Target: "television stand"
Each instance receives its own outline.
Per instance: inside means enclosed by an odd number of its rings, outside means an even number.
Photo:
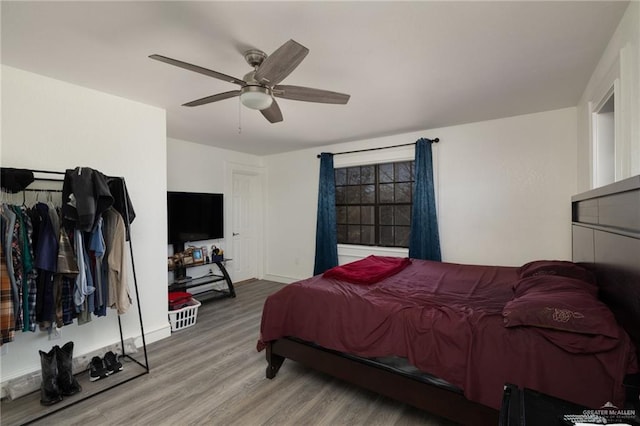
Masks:
[[[174,282],[169,285],[169,291],[188,291],[189,289],[199,287],[217,282],[226,281],[227,289],[220,290],[218,289],[212,289],[206,290],[197,294],[199,301],[223,298],[235,298],[236,296],[232,281],[226,269],[225,264],[233,259],[228,259],[216,260],[209,262],[183,266],[176,268],[174,271],[176,278]],[[206,266],[208,265],[216,265],[220,273],[212,272],[200,277],[194,278],[186,276],[186,270],[192,268]],[[199,299],[203,296],[203,300]]]

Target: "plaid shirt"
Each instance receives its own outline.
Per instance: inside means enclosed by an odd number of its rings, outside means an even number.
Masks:
[[[22,249],[20,244],[21,226],[21,222],[18,218],[18,215],[13,208],[12,209],[16,215],[16,219],[11,237],[11,258],[16,286],[18,303],[14,305],[15,321],[15,330],[22,330],[24,325],[23,310],[24,306],[23,291],[23,278],[22,255]]]
[[[22,329],[24,331],[36,331],[36,307],[37,285],[36,286],[37,271],[34,267],[34,257],[32,243],[32,236],[33,230],[32,223],[26,211],[26,208],[21,206],[14,206],[14,211],[19,219],[15,222],[20,222],[20,229],[18,241],[21,253],[21,261],[17,268],[22,268],[22,287],[23,317],[24,323]]]
[[[73,288],[75,284],[75,278],[79,272],[77,263],[73,248],[67,230],[62,226],[59,235],[59,245],[57,271],[56,280],[59,280],[59,287],[55,291],[60,299],[56,303],[57,308],[56,315],[58,326],[67,325],[71,324],[76,316],[76,311],[73,299]]]
[[[14,305],[12,295],[11,282],[7,266],[5,252],[4,244],[0,244],[0,328],[1,344],[13,341],[15,334],[15,320],[13,306]],[[2,232],[4,236],[4,227],[7,225],[5,220],[2,220]]]

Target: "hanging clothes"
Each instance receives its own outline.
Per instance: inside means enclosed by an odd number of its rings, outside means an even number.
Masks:
[[[0,183],[2,188],[11,193],[16,193],[23,190],[34,181],[34,173],[30,170],[24,169],[8,168],[2,167],[0,170]]]
[[[84,275],[87,283],[86,285],[87,293],[85,296],[82,306],[79,310],[78,319],[78,326],[92,321],[92,314],[95,309],[95,286],[90,265],[90,260],[87,248],[87,242],[83,241],[83,251],[78,255],[83,257]],[[84,238],[86,233],[82,233]]]
[[[123,178],[107,177],[100,172],[87,167],[77,167],[66,171],[62,189],[62,207],[56,208],[48,195],[47,202],[38,202],[28,209],[23,196],[22,206],[0,204],[0,247],[1,251],[0,314],[0,341],[5,342],[13,341],[16,331],[32,331],[39,330],[52,332],[53,328],[72,324],[76,318],[78,325],[91,321],[93,316],[107,316],[107,307],[116,310],[119,315],[127,312],[132,303],[128,281],[128,262],[125,245],[129,237],[129,225],[136,215]],[[2,168],[3,188],[14,193],[22,191],[34,180],[32,170]]]
[[[34,255],[32,245],[32,224],[29,216],[24,206],[13,206],[15,212],[17,216],[17,222],[20,222],[20,229],[17,244],[19,245],[21,262],[18,266],[22,268],[22,299],[23,321],[22,330],[35,332],[36,328],[36,308],[37,286],[36,282],[37,276],[37,272],[34,266]],[[14,262],[14,273],[16,272]]]
[[[5,263],[7,270],[7,275],[10,281],[14,319],[15,323],[14,328],[20,329],[22,325],[17,324],[17,318],[20,313],[20,294],[18,288],[14,271],[12,243],[16,220],[16,215],[5,203],[0,206],[0,214],[4,222],[4,226],[2,230],[2,244],[5,251]]]
[[[61,226],[59,234],[59,245],[57,264],[57,273],[54,278],[54,291],[56,299],[56,322],[58,327],[71,324],[76,315],[75,308],[73,301],[73,289],[75,285],[75,280],[79,272],[75,255],[66,229]]]
[[[6,229],[9,224],[3,213],[0,217],[0,230],[1,234],[0,255],[0,338],[0,345],[6,343],[13,341],[15,336],[15,327],[14,304],[12,286],[9,274],[7,260],[5,253],[5,249]]]
[[[39,228],[38,237],[35,241],[35,266],[38,270],[36,308],[36,320],[42,330],[49,329],[55,320],[54,279],[54,275],[57,269],[58,245],[58,239],[55,234],[54,229],[49,212],[49,205],[42,203],[37,203],[33,209],[37,214],[30,217],[39,216]]]
[[[85,255],[84,239],[83,232],[77,229],[74,232],[75,253],[78,266],[78,275],[76,279],[76,284],[74,290],[74,302],[76,306],[76,312],[80,312],[84,310],[84,303],[87,296],[95,291],[95,288],[90,283],[92,280],[88,268]]]
[[[89,232],[93,229],[96,220],[103,212],[113,204],[113,199],[105,176],[100,172],[87,167],[77,167],[72,170],[66,170],[63,185],[63,204],[62,208],[64,220],[73,225],[75,229],[82,231]]]
[[[135,211],[131,202],[128,191],[126,187],[126,184],[123,178],[114,177],[107,178],[108,185],[114,200],[113,206],[118,213],[123,217],[126,229],[126,240],[130,241],[130,225],[134,220],[136,216]]]
[[[103,214],[104,222],[104,236],[107,249],[105,256],[109,268],[108,281],[108,303],[109,307],[117,309],[118,314],[126,313],[131,305],[130,293],[128,283],[128,272],[125,246],[126,242],[124,220],[115,209],[111,208]]]
[[[91,235],[89,245],[89,250],[92,272],[94,280],[94,285],[96,289],[95,294],[95,308],[92,312],[97,316],[104,316],[108,313],[106,312],[108,297],[108,282],[104,279],[107,275],[105,274],[103,261],[106,249],[106,246],[103,233],[103,219],[101,216],[97,221],[96,225]]]

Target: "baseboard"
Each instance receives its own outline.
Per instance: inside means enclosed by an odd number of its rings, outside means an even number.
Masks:
[[[304,278],[296,278],[278,275],[268,274],[266,274],[263,279],[265,280],[277,282],[285,284],[289,284],[300,280]]]
[[[160,328],[150,331],[145,331],[145,341],[146,345],[162,340],[171,336],[171,326],[169,322],[164,326]],[[142,341],[141,337],[137,337],[135,340],[136,345],[138,348],[142,347]]]
[[[7,378],[0,383],[0,398],[11,397],[9,398],[14,399],[32,392],[36,391],[40,388],[41,380],[41,373],[39,369],[20,373],[16,376],[11,378]],[[91,360],[95,356],[103,356],[108,350],[118,354],[122,353],[120,342],[118,341],[93,351],[80,354],[74,354],[73,363],[73,371],[75,375],[86,370]],[[144,362],[144,354],[138,351],[142,346],[142,338],[139,336],[125,339],[125,353],[132,356],[140,362]],[[147,345],[171,336],[171,327],[168,322],[167,325],[152,331],[145,332],[145,344]]]

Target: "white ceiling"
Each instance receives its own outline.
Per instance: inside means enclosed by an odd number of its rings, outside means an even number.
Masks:
[[[309,2],[61,2],[1,1],[1,59],[3,64],[167,109],[167,136],[237,151],[264,155],[335,143],[575,106],[629,2],[607,1],[531,2]],[[238,89],[235,85],[149,59],[148,54],[161,54],[240,78],[250,70],[241,53],[250,47],[270,53],[291,38],[310,49],[309,55],[281,84],[307,86],[351,94],[348,105],[317,104],[278,99],[285,121],[272,125],[257,111],[241,108],[237,97],[191,109],[180,104],[217,93]]]

